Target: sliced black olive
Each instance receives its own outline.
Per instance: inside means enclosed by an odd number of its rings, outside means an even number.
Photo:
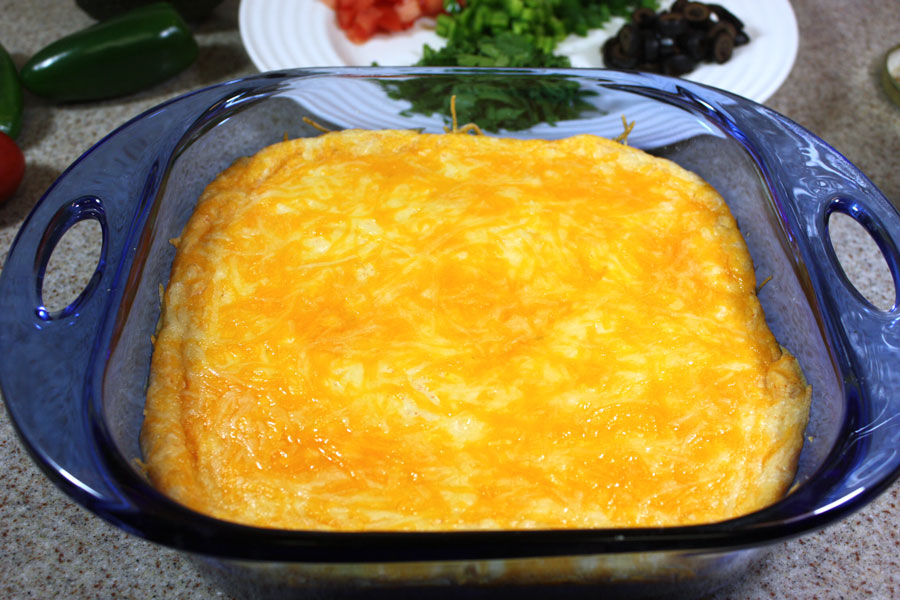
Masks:
[[[626,24],[620,30],[617,38],[622,51],[625,55],[629,56],[638,57],[642,49],[642,37],[638,29],[632,25]]]
[[[650,8],[638,8],[632,12],[630,23],[623,26],[615,37],[608,39],[601,51],[606,67],[664,73],[678,76],[692,71],[702,61],[728,62],[735,47],[749,43],[750,39],[743,29],[744,23],[722,5],[689,0],[675,0],[667,11],[656,12]]]
[[[646,62],[655,63],[658,61],[660,52],[660,42],[654,35],[645,35],[643,41],[643,60]]]
[[[702,3],[698,2],[687,2],[682,12],[686,20],[691,24],[700,24],[704,23],[709,19],[711,12],[709,7]]]
[[[687,55],[685,54],[675,54],[665,59],[662,64],[662,72],[668,75],[679,76],[693,71],[696,66],[696,61]]]
[[[726,22],[732,24],[736,30],[740,30],[744,29],[744,23],[739,18],[722,6],[717,4],[708,4],[709,9],[718,17],[721,22]]]
[[[716,38],[720,33],[725,32],[733,39],[737,36],[737,31],[734,26],[730,23],[724,21],[715,24],[707,33],[708,39],[712,40]]]
[[[683,52],[696,61],[701,61],[707,56],[708,44],[707,38],[703,32],[693,30],[683,34],[679,40],[679,45]]]
[[[632,14],[631,19],[632,23],[640,28],[651,28],[655,24],[657,17],[656,12],[650,8],[637,8]]]
[[[723,31],[718,34],[713,40],[711,47],[711,58],[716,62],[720,64],[727,62],[732,56],[734,45],[734,37]]]
[[[674,37],[664,36],[659,38],[658,39],[659,47],[658,54],[661,59],[672,55],[678,53],[678,46]]]
[[[616,38],[612,38],[603,45],[603,52],[604,64],[608,67],[619,69],[632,69],[637,66],[639,59],[634,56],[629,56],[624,53]]]
[[[608,38],[604,43],[601,48],[601,55],[603,59],[603,62],[606,67],[613,68],[611,57],[611,52],[613,45],[619,44],[617,38]]]
[[[661,14],[658,18],[656,24],[656,29],[661,35],[675,37],[687,30],[687,22],[682,14],[673,12]]]

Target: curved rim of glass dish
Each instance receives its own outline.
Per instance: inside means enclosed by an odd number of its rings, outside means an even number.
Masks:
[[[325,563],[365,563],[470,559],[478,560],[648,552],[725,551],[764,545],[820,528],[861,508],[900,476],[900,464],[879,481],[826,506],[804,505],[787,519],[779,508],[786,503],[802,504],[796,493],[815,484],[815,479],[805,482],[776,504],[752,514],[718,523],[674,527],[492,531],[392,532],[341,532],[267,529],[227,522],[195,512],[155,490],[118,451],[104,422],[89,422],[104,478],[122,495],[115,499],[97,499],[59,471],[53,461],[19,434],[32,456],[56,485],[91,511],[132,534],[185,551],[223,558]],[[740,122],[730,118],[722,105],[738,105],[752,108],[784,124],[840,156],[817,137],[774,112],[751,101],[702,85],[651,74],[601,70],[558,69],[550,70],[515,69],[519,75],[561,74],[577,77],[608,77],[608,81],[627,90],[642,88],[665,92],[672,99],[682,94],[685,102],[698,102],[727,116],[719,125],[748,150],[763,175],[771,179],[778,170],[777,162],[748,148],[740,133]],[[388,68],[348,67],[331,69],[301,69],[265,73],[196,90],[153,107],[109,134],[85,153],[69,169],[90,154],[101,150],[105,141],[139,119],[162,110],[177,111],[181,101],[202,91],[264,80],[273,84],[310,75],[348,75],[371,78],[425,74],[468,74],[474,69],[452,68]],[[846,472],[854,457],[844,456],[837,444],[817,471],[836,466]],[[93,406],[83,413],[103,414],[99,398],[80,398]],[[841,431],[849,431],[847,421],[859,407],[848,404]],[[93,357],[90,369],[103,369]],[[473,70],[477,72],[502,71],[497,69]],[[660,100],[658,92],[650,97]]]

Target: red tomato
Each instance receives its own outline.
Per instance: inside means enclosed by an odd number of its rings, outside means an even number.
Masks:
[[[13,139],[4,133],[0,131],[0,204],[9,199],[16,191],[23,177],[25,168],[24,156]]]
[[[350,40],[356,43],[363,43],[377,33],[389,33],[409,29],[420,16],[434,16],[443,11],[443,0],[334,0],[338,24]]]

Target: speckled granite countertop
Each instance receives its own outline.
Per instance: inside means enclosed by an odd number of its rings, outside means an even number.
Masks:
[[[229,598],[229,594],[198,574],[193,564],[174,552],[132,537],[96,518],[61,495],[38,470],[20,446],[4,410],[0,415],[0,598]],[[841,0],[792,0],[800,28],[800,53],[788,80],[767,104],[827,140],[863,171],[894,203],[900,203],[900,107],[892,106],[878,84],[879,59],[890,46],[900,43],[900,13],[894,0],[861,0],[850,7]],[[25,125],[19,139],[28,164],[25,180],[17,195],[0,210],[0,254],[4,259],[16,232],[34,203],[69,164],[112,129],[158,102],[192,89],[256,72],[241,45],[237,27],[238,0],[225,0],[213,17],[195,29],[201,48],[199,60],[189,71],[147,92],[114,101],[60,107],[26,95]],[[744,578],[716,594],[715,598],[900,598],[900,484],[896,484],[864,510],[819,532],[776,545]],[[92,23],[70,0],[0,0],[0,40],[19,66],[38,49],[61,36]],[[889,307],[894,297],[886,265],[871,243],[848,224],[838,227],[835,236],[850,277],[877,306]],[[78,271],[55,282],[57,293],[66,298],[73,290]],[[85,241],[74,235],[70,256],[83,257]]]

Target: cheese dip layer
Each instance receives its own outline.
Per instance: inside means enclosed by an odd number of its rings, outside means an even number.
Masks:
[[[357,531],[631,527],[709,523],[748,513],[779,500],[793,479],[811,396],[795,359],[777,343],[764,320],[748,251],[729,210],[717,192],[699,177],[670,162],[608,140],[588,135],[554,141],[353,130],[276,144],[235,163],[207,187],[177,244],[152,361],[142,440],[146,470],[157,488],[197,511],[231,521],[272,528]]]

